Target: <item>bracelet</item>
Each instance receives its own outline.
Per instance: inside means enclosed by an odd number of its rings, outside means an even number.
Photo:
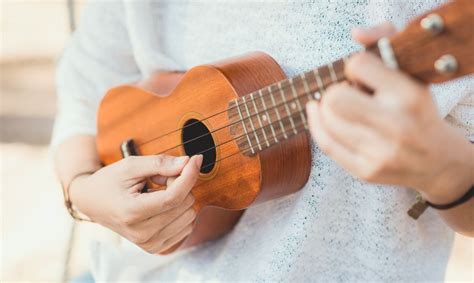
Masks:
[[[426,208],[431,207],[438,210],[445,210],[453,208],[462,204],[466,202],[471,199],[474,195],[474,184],[462,197],[450,203],[446,204],[434,204],[428,201],[423,199],[419,193],[417,196],[417,202],[406,212],[409,216],[416,220],[426,209]]]
[[[65,205],[68,212],[73,219],[78,221],[82,221],[93,222],[92,220],[83,214],[76,208],[75,208],[70,199],[69,190],[70,186],[74,180],[81,176],[95,173],[94,171],[91,171],[87,172],[82,172],[76,175],[72,178],[70,183],[66,186],[61,182],[63,192],[64,200]]]
[[[425,200],[426,204],[430,207],[435,208],[433,209],[444,210],[450,209],[452,208],[462,204],[466,202],[471,199],[474,195],[474,184],[462,197],[450,203],[446,204],[441,204],[443,205],[438,204],[434,204],[430,202]]]

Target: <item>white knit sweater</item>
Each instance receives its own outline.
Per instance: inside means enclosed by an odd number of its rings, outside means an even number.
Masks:
[[[305,187],[297,194],[249,208],[231,234],[200,247],[170,256],[152,256],[138,250],[98,243],[93,246],[93,272],[98,280],[160,280],[304,282],[313,281],[442,281],[454,234],[430,208],[415,222],[405,213],[414,200],[414,192],[405,188],[368,184],[354,178],[314,147],[311,176]],[[193,66],[256,50],[267,52],[277,60],[289,76],[335,59],[360,48],[349,36],[353,26],[368,26],[388,20],[400,28],[412,17],[437,5],[437,1],[378,0],[324,1],[185,1],[92,1],[84,11],[80,26],[63,56],[58,69],[59,109],[53,139],[53,146],[75,134],[95,134],[95,114],[101,98],[109,87],[126,82],[135,82],[158,70],[186,70]],[[474,85],[471,77],[435,87],[433,92],[440,114],[462,130],[467,137],[473,138]]]

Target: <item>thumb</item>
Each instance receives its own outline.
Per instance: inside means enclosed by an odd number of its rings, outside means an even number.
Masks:
[[[366,28],[354,28],[352,31],[352,37],[358,42],[365,46],[368,46],[373,44],[382,37],[388,37],[394,34],[396,31],[395,27],[389,22],[386,22],[381,24],[374,27]]]
[[[150,155],[146,156],[130,156],[116,163],[118,168],[126,179],[140,179],[157,175],[166,176],[175,176],[180,173],[190,158],[187,156],[176,157],[167,155]]]

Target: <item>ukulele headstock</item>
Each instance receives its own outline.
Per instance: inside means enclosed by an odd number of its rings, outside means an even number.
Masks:
[[[455,0],[414,19],[404,30],[390,38],[379,41],[378,47],[380,55],[389,66],[400,69],[425,83],[439,83],[473,73],[474,69],[474,2],[470,0]]]

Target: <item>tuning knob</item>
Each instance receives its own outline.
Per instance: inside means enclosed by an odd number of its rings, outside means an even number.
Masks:
[[[432,32],[433,34],[437,34],[443,31],[444,27],[444,22],[442,18],[442,17],[437,14],[429,14],[429,15],[422,19],[420,23],[421,27],[425,30]]]
[[[458,64],[456,59],[453,55],[449,54],[441,56],[441,57],[435,61],[434,66],[437,72],[443,74],[450,74],[456,72],[458,68]]]

